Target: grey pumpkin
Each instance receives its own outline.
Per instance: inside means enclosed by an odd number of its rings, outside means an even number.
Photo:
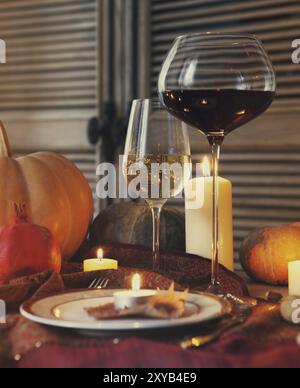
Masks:
[[[92,246],[111,244],[123,244],[138,245],[148,247],[152,247],[152,218],[150,209],[148,205],[131,202],[123,202],[111,206],[101,212],[96,218],[90,230],[90,242]],[[185,252],[185,221],[184,214],[176,209],[164,208],[162,212],[161,221],[161,250],[173,251],[172,250]]]

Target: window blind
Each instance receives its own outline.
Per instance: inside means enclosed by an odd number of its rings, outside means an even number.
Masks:
[[[45,118],[53,118],[54,114],[59,111],[59,116],[87,118],[94,113],[97,101],[96,78],[96,57],[97,53],[96,32],[96,0],[11,0],[0,2],[0,38],[5,40],[7,47],[7,64],[0,66],[0,109],[2,113],[22,111],[24,115]]]
[[[5,124],[14,150],[21,154],[44,149],[60,152],[69,157],[85,174],[93,189],[95,188],[95,177],[96,150],[89,145],[86,134],[88,121],[91,117],[97,115],[98,107],[98,69],[97,58],[98,50],[97,27],[97,0],[0,0],[0,38],[6,41],[7,56],[6,64],[0,64],[0,118]]]
[[[253,229],[268,225],[275,226],[300,220],[300,205],[299,156],[300,138],[296,127],[299,120],[300,92],[300,66],[292,63],[292,41],[300,37],[300,0],[184,0],[151,0],[151,88],[153,96],[157,96],[157,79],[163,61],[175,37],[182,34],[197,32],[236,32],[256,34],[263,42],[273,61],[277,75],[278,90],[276,100],[268,113],[230,136],[225,143],[222,155],[221,175],[233,181],[233,190],[235,250],[236,260],[243,240]],[[205,140],[199,134],[196,138],[191,136],[194,161],[200,162],[205,154],[210,152]],[[174,202],[173,205],[182,207],[182,202]],[[241,269],[237,261],[236,268]]]
[[[276,102],[272,106],[271,111],[281,113],[298,112],[300,100],[300,67],[292,63],[292,41],[300,37],[299,33],[300,13],[300,0],[249,0],[245,1],[233,0],[152,0],[152,92],[156,93],[158,74],[164,58],[174,39],[177,35],[195,32],[235,32],[256,34],[263,42],[273,61],[277,74],[278,90]]]

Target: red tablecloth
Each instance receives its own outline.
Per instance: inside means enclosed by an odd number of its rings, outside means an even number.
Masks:
[[[249,342],[244,336],[232,335],[210,346],[206,350],[184,351],[178,346],[135,338],[126,340],[117,345],[105,343],[100,346],[82,346],[49,344],[40,349],[32,351],[14,365],[20,368],[138,368],[300,368],[300,349],[296,343],[289,343],[277,345],[270,343],[261,344],[254,342]]]
[[[169,332],[167,337],[163,334],[154,334],[146,339],[137,337],[121,339],[117,345],[111,339],[85,338],[71,332],[52,329],[30,322],[13,311],[16,304],[29,297],[37,290],[35,297],[39,298],[67,288],[86,287],[96,274],[76,274],[70,273],[63,276],[44,274],[25,280],[16,280],[11,284],[0,288],[0,299],[5,297],[12,309],[7,325],[0,325],[0,367],[6,366],[19,368],[30,367],[70,367],[74,368],[85,367],[129,368],[148,367],[171,368],[238,367],[300,367],[300,348],[296,342],[300,329],[287,324],[281,319],[278,305],[263,303],[254,309],[252,316],[245,324],[224,335],[221,340],[201,350],[184,350],[178,345],[184,333]],[[188,260],[184,262],[185,272],[178,272],[179,261],[174,257],[169,260],[169,271],[173,273],[177,280],[183,280],[184,285],[193,278],[189,273],[195,271],[195,262],[191,265]],[[229,279],[227,286],[233,285],[235,290],[242,294],[245,288],[243,281],[222,269],[223,280]],[[117,273],[106,273],[105,276],[111,276],[111,286],[115,287],[124,282],[130,270],[125,269]],[[144,276],[149,286],[154,286],[158,283],[168,285],[170,280],[145,271]],[[202,282],[206,279],[210,264],[203,260],[200,266],[201,270],[194,277],[194,283],[202,274]],[[66,272],[71,272],[78,267],[72,267]],[[139,254],[135,254],[136,262]]]

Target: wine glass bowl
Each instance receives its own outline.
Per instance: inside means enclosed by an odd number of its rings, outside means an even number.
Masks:
[[[175,41],[163,64],[159,77],[158,86],[159,98],[172,115],[198,130],[206,136],[212,148],[213,188],[213,224],[212,277],[209,291],[216,293],[222,293],[218,278],[219,234],[218,224],[219,202],[219,189],[218,180],[219,162],[221,147],[225,137],[234,130],[254,119],[267,110],[275,98],[276,84],[275,73],[271,62],[261,42],[254,35],[240,34],[214,34],[209,33],[179,36]]]
[[[254,36],[234,34],[227,35],[215,34],[196,34],[183,36],[177,38],[164,63],[159,78],[158,86],[160,99],[171,113],[208,136],[224,137],[229,133],[260,115],[270,106],[275,96],[276,84],[274,69],[270,60],[262,45]]]

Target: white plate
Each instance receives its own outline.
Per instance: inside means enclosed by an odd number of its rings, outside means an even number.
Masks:
[[[186,308],[187,317],[171,320],[141,319],[137,318],[131,319],[109,320],[98,321],[85,312],[85,307],[95,307],[101,304],[106,304],[113,301],[114,290],[82,290],[80,291],[66,292],[32,302],[25,303],[21,308],[21,314],[26,318],[37,323],[60,328],[66,328],[84,331],[95,331],[103,333],[130,331],[149,330],[167,328],[173,328],[191,325],[207,323],[214,320],[219,319],[230,312],[230,307],[226,302],[219,298],[209,294],[188,294]]]

